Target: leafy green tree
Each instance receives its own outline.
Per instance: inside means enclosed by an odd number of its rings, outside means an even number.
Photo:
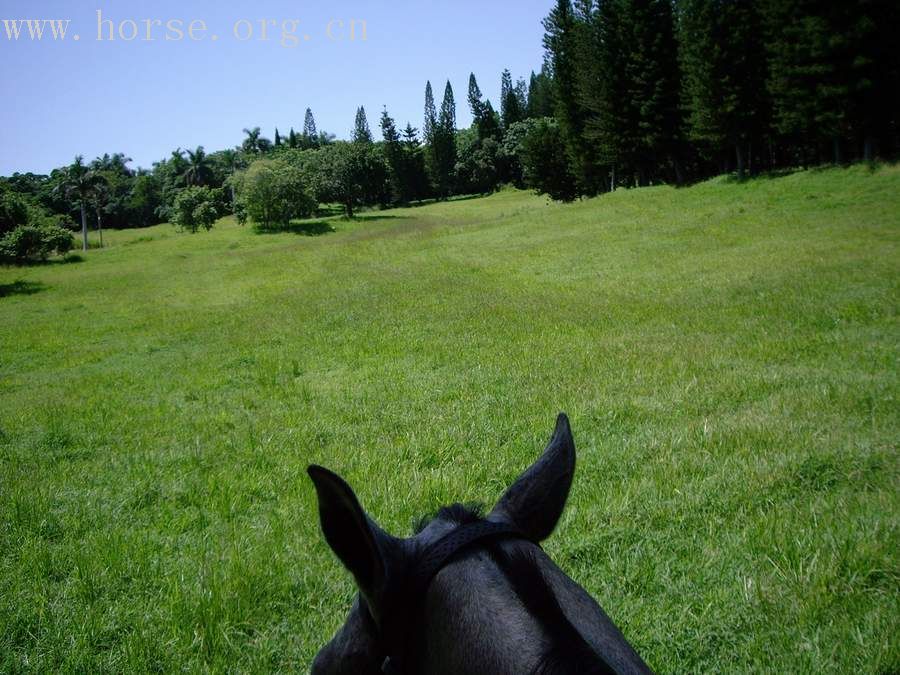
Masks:
[[[479,139],[477,129],[469,129],[458,132],[459,158],[455,168],[457,187],[462,193],[477,193],[484,194],[492,192],[497,188],[500,180],[497,157],[500,147],[498,141],[493,138]]]
[[[344,206],[346,216],[351,219],[359,206],[376,204],[385,199],[389,193],[388,178],[388,169],[379,148],[373,144],[359,143],[336,142],[318,151],[315,172],[317,182],[316,191],[318,200],[322,202],[338,202]]]
[[[560,126],[553,118],[543,118],[530,121],[531,125],[521,142],[520,155],[526,184],[538,192],[547,194],[554,200],[570,201],[576,198],[578,194],[574,178],[570,173],[567,156]]]
[[[360,106],[357,111],[355,121],[354,131],[352,137],[353,142],[360,143],[373,143],[373,137],[368,122],[364,107]]]
[[[0,235],[4,235],[19,226],[27,224],[29,219],[29,205],[27,199],[22,195],[8,188],[4,187],[0,190]]]
[[[229,148],[209,155],[209,162],[211,169],[211,178],[209,184],[213,187],[224,187],[229,182],[229,178],[237,172],[247,166],[246,156],[239,149]],[[232,187],[229,187],[226,193],[229,202],[233,205],[235,196]]]
[[[157,176],[149,171],[141,170],[134,177],[125,204],[128,224],[137,227],[145,227],[159,223],[158,211],[162,205],[161,197],[162,197],[160,182]]]
[[[300,168],[280,159],[260,159],[252,163],[248,169],[237,174],[232,182],[235,186],[238,210],[250,217],[260,229],[270,229],[280,226],[287,226],[292,218],[308,217],[314,213],[318,203],[313,194],[312,182]]]
[[[210,231],[218,217],[218,210],[217,205],[220,199],[219,191],[203,186],[189,186],[179,191],[174,201],[173,216],[173,224],[185,231],[196,233],[201,227]]]

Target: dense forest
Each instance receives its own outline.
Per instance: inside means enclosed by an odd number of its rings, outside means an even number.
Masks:
[[[231,214],[260,228],[276,228],[315,212],[320,204],[341,204],[350,218],[359,207],[396,205],[463,194],[488,193],[507,183],[565,201],[621,188],[664,183],[681,184],[732,171],[739,177],[785,168],[895,157],[900,147],[900,59],[893,41],[900,32],[900,12],[894,0],[557,0],[544,22],[544,65],[526,80],[502,72],[499,106],[484,98],[474,74],[469,78],[467,100],[474,121],[470,129],[457,129],[455,93],[447,81],[439,108],[430,82],[426,84],[422,128],[398,125],[385,108],[374,133],[364,108],[358,108],[350,141],[319,131],[308,107],[300,131],[275,129],[271,140],[257,127],[244,130],[244,138],[236,147],[209,153],[202,147],[176,150],[149,169],[133,169],[127,156],[118,152],[86,162],[80,157],[47,175],[19,174],[0,179],[0,260],[21,262],[67,252],[75,245],[70,231],[81,230],[85,248],[88,229],[142,227],[168,221],[187,232],[211,227],[220,216]]]

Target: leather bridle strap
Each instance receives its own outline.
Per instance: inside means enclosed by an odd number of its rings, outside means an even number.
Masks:
[[[405,662],[408,655],[407,643],[410,636],[419,625],[426,592],[431,582],[438,572],[458,554],[479,544],[505,538],[529,540],[520,530],[511,524],[482,520],[476,522],[460,525],[425,549],[418,558],[404,584],[391,603],[391,611],[386,614],[382,622],[381,636],[387,655],[382,666],[383,673],[404,673],[407,666]]]

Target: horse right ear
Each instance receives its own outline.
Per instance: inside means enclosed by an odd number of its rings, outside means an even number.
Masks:
[[[554,433],[540,458],[510,487],[491,512],[491,516],[513,523],[534,542],[541,542],[551,534],[562,514],[569,492],[575,471],[575,447],[567,416],[562,412],[558,417]]]
[[[354,576],[359,589],[373,608],[378,591],[383,589],[386,577],[387,553],[394,540],[380,529],[365,513],[351,487],[338,475],[320,466],[310,465],[307,472],[316,488],[321,528],[327,542],[342,563]]]

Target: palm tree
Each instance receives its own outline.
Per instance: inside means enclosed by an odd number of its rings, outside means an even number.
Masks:
[[[217,154],[222,166],[225,168],[229,178],[233,176],[241,165],[241,156],[239,151],[235,149],[226,149],[221,151]],[[230,185],[232,208],[234,210],[235,196],[235,187],[233,181],[228,181]]]
[[[68,199],[72,199],[80,209],[82,225],[83,250],[88,251],[87,206],[97,187],[105,181],[101,174],[94,171],[85,165],[83,161],[83,156],[78,155],[71,166],[65,168],[60,181],[54,189],[54,191],[61,193]]]
[[[108,183],[104,180],[100,180],[94,185],[91,196],[91,203],[96,212],[98,233],[99,233],[100,248],[103,248],[102,224],[101,215],[104,210],[107,209],[111,200],[111,196]],[[99,178],[104,178],[100,174]]]
[[[187,150],[187,166],[183,175],[185,182],[187,186],[201,186],[210,182],[212,175],[212,168],[209,162],[209,158],[205,151],[203,146],[198,146],[195,151]]]
[[[245,151],[249,153],[256,154],[260,154],[260,143],[261,131],[260,127],[255,127],[251,129],[244,128],[243,131],[248,137],[244,140],[242,146]]]

